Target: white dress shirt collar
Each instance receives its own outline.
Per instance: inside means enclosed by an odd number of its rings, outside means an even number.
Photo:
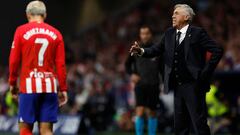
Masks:
[[[186,34],[187,30],[189,26],[189,24],[188,24],[179,30],[177,28],[177,32],[179,32],[180,30],[181,34]]]

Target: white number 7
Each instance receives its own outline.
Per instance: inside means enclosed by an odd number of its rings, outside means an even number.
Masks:
[[[47,39],[45,38],[36,38],[35,43],[43,45],[42,46],[40,49],[38,56],[38,64],[39,66],[43,66],[44,58],[44,54],[46,50],[49,43]]]

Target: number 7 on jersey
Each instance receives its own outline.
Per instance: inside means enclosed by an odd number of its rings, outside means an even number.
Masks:
[[[36,38],[35,43],[37,44],[41,44],[42,45],[39,52],[38,57],[38,64],[39,66],[43,66],[44,59],[44,55],[49,43],[47,39],[45,38]]]

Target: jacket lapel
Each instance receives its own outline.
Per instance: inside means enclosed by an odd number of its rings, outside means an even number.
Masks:
[[[191,31],[191,27],[190,24],[186,33],[185,37],[184,41],[185,40],[184,50],[185,54],[185,60],[187,60],[188,53],[190,45]]]

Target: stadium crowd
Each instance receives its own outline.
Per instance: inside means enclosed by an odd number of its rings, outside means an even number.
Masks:
[[[138,30],[139,26],[146,24],[152,27],[156,39],[171,25],[171,21],[172,5],[159,1],[142,1],[141,3],[119,14],[105,19],[102,23],[92,26],[81,32],[77,32],[74,35],[66,36],[65,40],[66,44],[66,53],[67,69],[68,73],[67,78],[69,93],[69,100],[68,105],[63,107],[61,110],[63,114],[80,115],[86,117],[84,125],[88,127],[92,127],[96,130],[114,130],[118,129],[128,131],[134,129],[133,120],[134,96],[132,88],[129,82],[129,77],[126,73],[124,67],[125,61],[128,55],[129,47],[138,37]],[[221,72],[236,71],[240,70],[240,18],[235,16],[240,16],[240,1],[236,0],[213,0],[209,1],[201,0],[192,3],[197,14],[193,23],[206,29],[210,36],[223,46],[225,50],[224,56],[216,69]],[[8,92],[8,71],[7,67],[0,67],[0,114],[12,116],[17,114],[17,102],[12,100]],[[226,130],[232,130],[235,132],[240,130],[240,128],[229,126],[234,124],[233,117],[236,121],[240,121],[240,95],[233,105],[226,105],[229,109],[222,116],[229,120]],[[171,132],[171,120],[169,123],[172,114],[168,106],[162,102],[159,109],[159,119],[165,126],[160,125],[162,131]]]

